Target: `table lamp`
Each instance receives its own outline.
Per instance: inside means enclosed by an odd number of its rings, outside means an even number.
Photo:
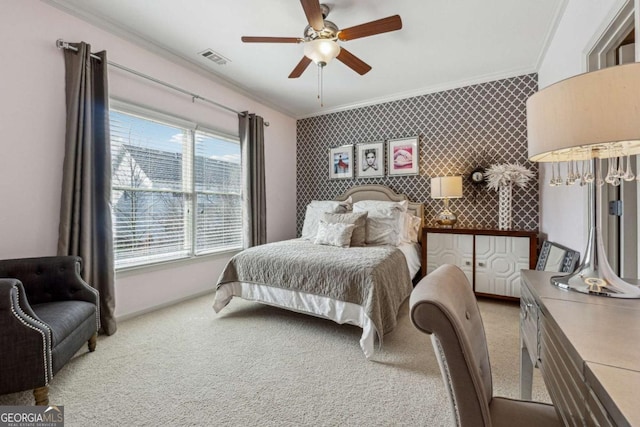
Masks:
[[[640,288],[619,278],[610,266],[604,249],[601,231],[602,185],[620,185],[621,180],[634,180],[629,156],[640,153],[640,62],[607,68],[583,74],[558,82],[532,95],[527,102],[528,158],[535,162],[553,162],[551,185],[571,184],[589,185],[588,210],[589,233],[582,263],[573,274],[552,277],[551,282],[560,287],[588,294],[620,298],[640,298]],[[560,162],[567,163],[567,177],[564,181],[560,173]],[[608,159],[608,173],[603,177],[602,159]],[[626,168],[622,165],[626,157]]]
[[[448,176],[446,177],[435,177],[431,178],[431,199],[444,199],[444,210],[436,217],[436,224],[443,228],[452,228],[457,221],[457,216],[449,210],[449,198],[462,198],[462,176]]]

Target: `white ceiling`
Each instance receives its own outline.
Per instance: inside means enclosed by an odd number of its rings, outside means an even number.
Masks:
[[[333,0],[325,3],[332,8],[327,19],[344,28],[397,14],[402,17],[402,30],[339,43],[372,67],[372,71],[362,76],[335,59],[324,68],[324,108],[317,99],[318,72],[312,63],[299,79],[289,79],[288,75],[302,58],[303,44],[241,43],[240,36],[269,36],[302,37],[307,21],[300,2],[291,0],[45,0],[135,42],[150,43],[201,67],[251,97],[291,116],[300,118],[487,81],[536,72],[567,0]],[[221,67],[197,54],[209,47],[231,61]]]

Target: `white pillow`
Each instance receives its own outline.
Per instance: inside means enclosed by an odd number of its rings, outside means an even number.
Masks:
[[[408,207],[408,201],[395,202],[387,201],[366,200],[364,201],[360,201],[353,204],[353,212],[360,212],[367,211],[369,217],[382,218],[390,218],[395,217],[395,214],[399,212],[406,212]]]
[[[341,247],[349,247],[350,245],[352,234],[355,227],[355,224],[337,223],[328,223],[321,219],[318,224],[318,231],[313,243],[323,245],[329,245]]]
[[[402,226],[401,241],[406,242],[413,243],[417,243],[420,230],[421,220],[420,218],[407,212],[404,212],[402,220]]]
[[[352,198],[348,196],[347,200],[343,201],[324,200],[320,201],[316,200],[312,200],[308,205],[316,208],[320,208],[329,209],[329,212],[338,212],[347,211],[351,210]]]
[[[318,222],[322,217],[325,212],[330,213],[346,213],[351,207],[351,199],[350,197],[345,201],[311,201],[307,206],[302,230],[301,234],[301,238],[309,240],[315,239],[318,228]]]

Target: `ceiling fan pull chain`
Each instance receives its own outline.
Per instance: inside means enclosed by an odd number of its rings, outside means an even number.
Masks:
[[[323,68],[324,68],[321,64],[320,67],[320,102],[322,108],[323,106]]]
[[[321,83],[321,69],[320,64],[318,64],[317,73],[317,99],[320,100]]]

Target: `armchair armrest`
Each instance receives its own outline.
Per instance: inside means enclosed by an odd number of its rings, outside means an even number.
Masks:
[[[43,323],[42,321],[33,310],[28,302],[25,290],[21,281],[17,279],[4,279],[0,278],[0,306],[6,303],[12,304],[13,308],[17,310],[20,309],[24,315],[38,322]],[[15,290],[11,289],[15,287]],[[14,303],[14,298],[16,299]]]
[[[98,305],[98,292],[90,286],[81,278],[80,273],[82,266],[82,258],[75,256],[52,256],[46,257],[0,260],[0,278],[15,278],[22,282],[28,300],[31,305],[55,301],[76,300],[86,301]]]
[[[40,387],[46,385],[52,377],[51,340],[51,332],[48,326],[37,318],[29,306],[25,306],[26,313],[21,306],[20,300],[27,301],[20,294],[24,292],[22,285],[18,279],[0,279],[0,359],[2,363],[0,367],[0,375],[3,379],[0,383],[0,394],[14,391]],[[16,346],[21,347],[19,352],[14,351]]]

